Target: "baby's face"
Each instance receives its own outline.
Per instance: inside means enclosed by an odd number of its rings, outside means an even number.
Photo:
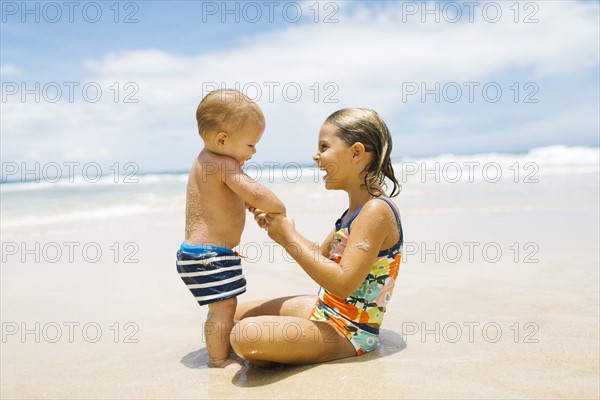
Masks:
[[[263,127],[256,124],[248,124],[235,132],[231,132],[229,136],[229,140],[227,141],[226,150],[227,155],[237,160],[242,165],[252,157],[256,152],[256,145],[262,137],[264,131]]]

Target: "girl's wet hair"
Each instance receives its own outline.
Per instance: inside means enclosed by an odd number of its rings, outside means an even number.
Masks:
[[[358,142],[362,143],[367,151],[373,154],[372,161],[364,168],[364,184],[369,194],[380,197],[379,191],[373,192],[373,186],[377,183],[385,188],[385,178],[389,179],[394,186],[389,196],[393,197],[399,194],[401,188],[395,176],[391,162],[392,140],[388,127],[378,114],[374,110],[362,108],[345,108],[335,112],[326,119],[325,123],[335,126],[339,136],[347,146],[351,146]]]

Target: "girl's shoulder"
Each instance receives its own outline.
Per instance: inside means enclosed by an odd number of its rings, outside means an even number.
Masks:
[[[348,232],[349,236],[353,233],[358,234],[360,239],[361,234],[367,237],[380,237],[383,242],[383,249],[391,248],[401,243],[403,239],[402,229],[400,221],[400,216],[395,204],[388,198],[378,197],[370,200],[365,203],[360,212],[349,228]]]
[[[361,224],[373,224],[379,226],[383,224],[388,225],[390,228],[394,226],[400,226],[400,214],[394,202],[390,199],[386,197],[376,197],[366,202],[360,210],[356,218],[352,218],[351,224],[353,225],[357,222]]]
[[[398,209],[396,204],[388,197],[379,196],[371,199],[363,206],[363,210],[367,210],[370,214],[372,212],[376,214],[383,214],[383,215],[391,213],[399,220],[400,213]]]

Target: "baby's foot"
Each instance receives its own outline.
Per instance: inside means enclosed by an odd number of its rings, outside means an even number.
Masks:
[[[229,358],[219,359],[217,360],[209,359],[208,366],[210,368],[218,368],[225,369],[237,368],[241,367],[240,363],[236,360],[228,357]]]

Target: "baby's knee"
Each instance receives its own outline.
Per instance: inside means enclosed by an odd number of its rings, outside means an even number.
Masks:
[[[208,304],[209,312],[221,315],[225,315],[233,317],[235,313],[237,305],[237,298],[233,298],[227,299],[212,303]]]

